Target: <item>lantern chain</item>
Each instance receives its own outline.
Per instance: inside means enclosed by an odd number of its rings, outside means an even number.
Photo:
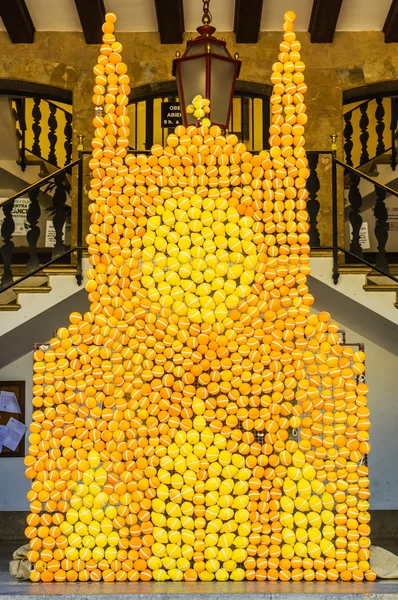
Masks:
[[[208,24],[211,22],[212,18],[212,16],[209,9],[210,1],[211,0],[203,0],[203,16],[202,21],[204,24]]]

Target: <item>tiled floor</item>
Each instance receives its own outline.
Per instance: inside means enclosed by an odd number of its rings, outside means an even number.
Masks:
[[[43,585],[17,581],[10,576],[8,567],[13,551],[24,542],[0,542],[0,600],[14,600],[17,595],[22,600],[38,600],[38,596],[47,600],[59,600],[60,595],[77,600],[104,600],[111,595],[113,600],[125,600],[125,596],[133,596],[135,600],[205,600],[209,597],[213,600],[230,600],[228,596],[233,596],[233,600],[301,600],[305,599],[314,600],[398,600],[398,581],[378,581],[374,583],[271,583],[246,582],[238,583],[139,583],[97,584],[93,583],[67,584],[49,584]],[[393,541],[389,544],[384,543],[383,546],[394,551],[398,548]]]

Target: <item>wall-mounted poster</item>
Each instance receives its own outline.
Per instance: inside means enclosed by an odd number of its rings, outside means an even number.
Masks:
[[[0,381],[0,458],[21,457],[25,457],[25,445],[24,441],[27,428],[25,424],[25,381]]]
[[[26,232],[29,228],[29,224],[27,220],[27,215],[30,202],[30,198],[22,197],[18,198],[14,201],[14,206],[12,211],[12,215],[14,222],[15,227],[14,234],[12,234],[16,236],[21,235],[25,236]],[[4,220],[4,212],[0,207],[0,228]],[[0,204],[7,199],[8,198],[0,198]]]

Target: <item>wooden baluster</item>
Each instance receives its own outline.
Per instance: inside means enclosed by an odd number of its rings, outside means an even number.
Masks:
[[[360,242],[360,231],[363,220],[360,212],[362,205],[362,197],[359,189],[360,179],[360,175],[351,171],[349,172],[350,182],[350,188],[348,197],[351,208],[349,218],[352,228],[352,233],[349,251],[362,258],[362,248]]]
[[[376,106],[375,117],[377,123],[375,129],[376,129],[377,137],[376,157],[382,155],[386,150],[384,139],[385,121],[384,123],[385,111],[384,102],[384,98],[376,98]]]
[[[345,123],[343,135],[344,135],[344,143],[345,161],[348,166],[353,166],[352,157],[353,144],[352,137],[353,133],[352,118],[352,112],[350,111],[344,114],[344,121]]]
[[[65,113],[66,123],[64,129],[65,142],[64,145],[66,155],[65,160],[65,164],[64,166],[70,163],[72,159],[72,114],[68,112]]]
[[[388,212],[385,205],[386,191],[384,188],[375,184],[376,202],[374,208],[374,215],[376,219],[375,229],[375,233],[378,243],[378,253],[376,259],[376,265],[387,272],[389,269],[386,250],[386,246],[388,239]]]
[[[32,111],[33,122],[32,127],[33,132],[34,136],[32,148],[32,153],[39,157],[41,156],[40,139],[41,132],[42,130],[41,125],[41,121],[42,115],[40,107],[41,100],[38,98],[34,98],[34,103]]]
[[[54,180],[55,184],[55,189],[53,197],[53,208],[54,210],[53,223],[55,231],[55,245],[52,254],[52,258],[55,258],[65,252],[65,248],[63,236],[63,228],[67,218],[66,205],[67,195],[65,185],[65,174],[62,173],[55,176]]]
[[[31,271],[35,269],[40,265],[37,253],[37,243],[40,236],[40,229],[37,223],[39,221],[41,214],[40,203],[39,205],[38,197],[40,192],[40,188],[35,188],[28,193],[30,202],[27,214],[27,220],[30,226],[26,236],[28,241],[30,254],[26,270]]]
[[[368,128],[369,126],[369,119],[368,114],[369,102],[364,102],[360,107],[360,111],[361,115],[359,123],[361,133],[359,137],[360,139],[362,149],[360,159],[360,165],[366,164],[369,160],[368,146],[369,132]]]
[[[308,164],[310,171],[310,175],[307,181],[307,187],[309,194],[309,198],[307,204],[307,209],[309,216],[309,220],[310,226],[309,230],[310,244],[311,247],[320,247],[320,237],[317,225],[317,217],[320,207],[320,203],[317,198],[317,195],[320,188],[320,182],[318,176],[317,169],[319,158],[319,154],[314,152],[307,155],[308,160]]]
[[[12,263],[12,258],[14,247],[14,243],[12,240],[13,234],[15,230],[15,225],[12,213],[14,206],[14,202],[10,202],[3,207],[4,218],[1,229],[1,233],[4,243],[0,250],[3,262],[3,274],[0,283],[3,286],[7,285],[13,281],[13,277],[11,265]]]
[[[55,166],[59,166],[57,162],[56,151],[56,145],[58,140],[57,135],[57,125],[58,125],[56,116],[57,106],[50,102],[49,105],[50,114],[49,115],[48,122],[49,132],[48,137],[50,144],[49,152],[48,157],[48,162]]]

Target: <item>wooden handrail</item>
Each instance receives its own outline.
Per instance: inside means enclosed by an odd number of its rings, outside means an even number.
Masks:
[[[374,99],[373,97],[372,99],[368,99],[362,102],[355,107],[344,113],[343,112],[344,117],[346,115],[350,115],[362,106],[369,103],[370,101]]]
[[[370,182],[376,186],[385,190],[389,194],[398,197],[398,192],[387,186],[381,183],[369,176],[363,173],[359,170],[355,168],[350,166],[343,162],[335,158],[335,163],[352,172],[358,174],[362,178]]]
[[[351,252],[340,246],[320,246],[316,247],[312,247],[311,250],[319,250],[326,251],[324,250],[334,251],[338,251],[343,253],[353,258],[367,266],[382,275],[387,277],[393,281],[398,284],[398,278],[386,271],[369,262],[363,258],[354,254]]]
[[[16,280],[9,283],[5,286],[0,289],[0,294],[16,286],[23,281],[24,281],[30,277],[37,274],[61,259],[69,255],[74,252],[81,252],[87,248],[77,246],[68,250],[62,254],[51,260],[43,264]]]
[[[41,179],[37,182],[28,186],[19,192],[15,194],[1,203],[0,204],[0,208],[1,208],[10,203],[14,201],[18,198],[29,193],[34,190],[41,187],[45,182],[49,181],[58,175],[68,170],[76,165],[81,162],[81,158],[79,158],[64,167],[55,171],[47,176]]]

